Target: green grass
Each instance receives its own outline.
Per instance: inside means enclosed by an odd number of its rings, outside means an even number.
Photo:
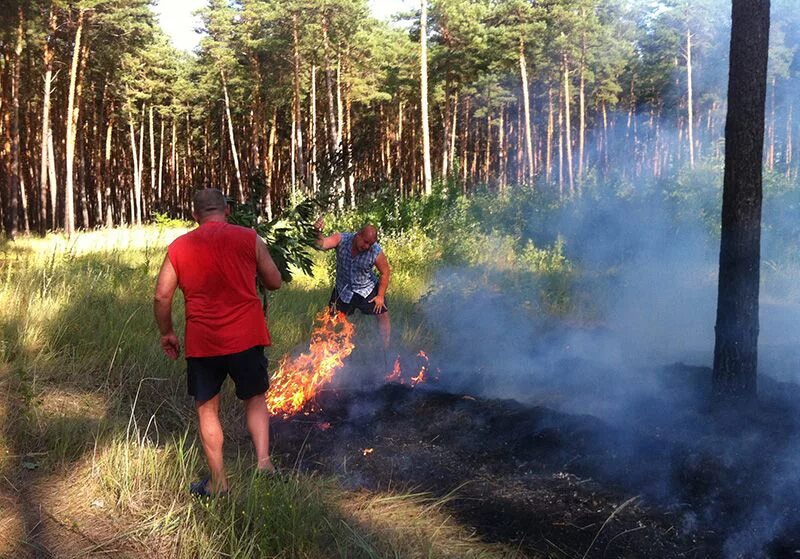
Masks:
[[[168,242],[184,230],[159,226],[81,233],[69,241],[58,235],[1,244],[0,334],[0,474],[11,483],[36,483],[38,479],[77,479],[81,491],[111,504],[120,532],[157,556],[196,557],[513,557],[512,550],[479,542],[447,516],[442,503],[419,495],[355,495],[340,488],[335,480],[296,474],[282,481],[252,477],[252,458],[243,431],[242,413],[229,393],[223,394],[223,425],[232,433],[227,448],[233,490],[229,498],[204,504],[190,498],[185,489],[205,468],[196,441],[194,411],[185,392],[185,363],[166,359],[159,348],[152,313],[152,289]],[[419,298],[425,293],[440,261],[491,267],[499,273],[488,280],[510,289],[563,291],[569,300],[570,267],[560,252],[526,245],[520,251],[512,238],[481,233],[458,242],[414,228],[381,238],[394,270],[390,294],[394,331],[399,343],[414,349],[432,340],[418,310]],[[313,277],[301,277],[270,296],[270,327],[274,344],[269,352],[272,363],[307,340],[314,315],[325,306],[331,289],[331,259],[320,253]],[[183,312],[180,295],[174,306],[175,325],[182,331]],[[374,335],[374,325],[368,320],[357,321],[365,336]],[[39,478],[22,476],[21,462],[37,469]],[[569,304],[547,295],[555,313]]]

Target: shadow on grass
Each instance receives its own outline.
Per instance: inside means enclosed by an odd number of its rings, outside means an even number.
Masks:
[[[133,432],[136,443],[145,440],[158,447],[186,436],[195,441],[194,411],[191,399],[186,395],[185,361],[170,362],[161,352],[150,305],[158,257],[136,265],[126,261],[119,253],[70,256],[48,279],[48,287],[55,295],[48,319],[39,324],[36,337],[24,331],[31,326],[17,317],[0,325],[10,348],[7,390],[8,416],[13,419],[0,427],[14,459],[0,466],[17,489],[27,540],[24,544],[37,553],[47,553],[44,543],[53,540],[42,515],[49,505],[35,489],[36,482],[48,474],[56,478],[86,464],[87,457],[119,441],[130,440]],[[306,349],[313,316],[326,305],[331,288],[327,286],[307,290],[288,286],[272,296],[270,319],[274,343],[270,356],[272,370],[282,355],[276,353]],[[230,381],[223,390],[222,421],[226,431],[228,458],[233,458],[246,448],[244,463],[253,462],[241,406],[235,403]],[[182,331],[182,296],[176,295],[174,313],[177,330]],[[414,302],[396,297],[397,308],[412,308]],[[30,281],[30,290],[43,289]],[[39,272],[34,270],[28,276],[28,280]]]

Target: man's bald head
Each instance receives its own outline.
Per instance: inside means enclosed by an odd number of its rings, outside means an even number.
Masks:
[[[378,234],[376,227],[370,224],[366,224],[359,232],[359,233],[364,240],[371,245],[377,242]]]
[[[193,215],[198,222],[202,222],[212,216],[222,216],[226,215],[227,205],[225,197],[219,189],[207,188],[196,191],[193,197]]]
[[[353,243],[356,252],[361,253],[367,250],[377,242],[377,229],[372,225],[366,225],[356,234]]]

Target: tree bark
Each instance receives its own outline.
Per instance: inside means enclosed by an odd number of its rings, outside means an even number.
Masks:
[[[227,83],[224,72],[221,68],[220,72],[223,88],[225,107],[227,119],[229,136],[231,146],[231,150],[234,164],[238,191],[235,196],[241,203],[243,200],[243,195],[244,195],[238,155],[235,142],[233,124],[231,115],[230,104],[227,86]]]
[[[761,233],[762,173],[768,50],[769,46],[770,1],[733,0],[725,157],[717,317],[716,321],[713,381],[713,391],[716,402],[749,401],[755,400],[757,387],[757,346],[759,326],[760,237]]]
[[[73,235],[75,228],[74,203],[74,157],[76,133],[78,114],[78,109],[75,105],[75,96],[79,67],[79,57],[81,50],[81,40],[83,31],[85,11],[82,7],[79,11],[76,33],[74,41],[66,119],[66,167],[65,184],[64,225],[67,236]]]
[[[563,57],[564,89],[565,125],[567,162],[569,186],[570,194],[574,194],[575,190],[573,174],[573,157],[572,146],[570,109],[571,101],[569,83],[569,60],[565,53]]]
[[[293,58],[294,80],[294,95],[293,106],[296,138],[294,143],[295,151],[292,156],[296,158],[296,169],[301,183],[306,184],[305,175],[306,177],[302,133],[302,124],[300,96],[300,63],[299,42],[298,19],[297,14],[293,14],[292,18],[293,28]]]
[[[48,35],[44,47],[44,60],[45,72],[43,96],[40,172],[40,211],[39,228],[40,234],[44,234],[47,223],[48,162],[48,139],[50,132],[50,112],[54,54],[53,43],[57,29],[57,13],[54,5],[50,11],[48,26]],[[51,216],[55,214],[56,208],[51,207]],[[55,184],[50,186],[55,189]]]
[[[18,202],[22,202],[25,227],[27,233],[29,228],[27,217],[26,204],[21,164],[20,127],[20,103],[21,57],[24,41],[24,26],[25,18],[21,4],[18,10],[18,23],[14,51],[14,59],[12,65],[10,134],[11,138],[11,152],[9,180],[9,213],[7,225],[7,233],[10,238],[14,238],[18,228],[19,209]]]
[[[531,124],[531,116],[527,67],[525,53],[524,40],[520,36],[519,43],[519,61],[522,85],[523,99],[524,109],[526,149],[526,160],[527,164],[526,175],[527,181],[531,182],[533,178],[533,146]]]
[[[420,84],[421,106],[421,120],[423,148],[423,164],[424,192],[426,196],[432,194],[432,178],[430,148],[430,135],[429,122],[428,99],[427,44],[427,26],[428,0],[421,0],[420,37]]]

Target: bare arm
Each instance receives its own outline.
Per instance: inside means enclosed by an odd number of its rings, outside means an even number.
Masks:
[[[324,225],[324,221],[321,217],[315,224],[318,236],[316,244],[318,249],[325,251],[336,247],[340,244],[341,238],[341,234],[337,232],[330,236],[323,237],[322,232]]]
[[[259,278],[264,286],[269,290],[276,290],[281,287],[282,280],[281,275],[270,254],[267,245],[260,236],[256,235],[256,251],[257,273]]]
[[[384,307],[385,295],[389,285],[391,274],[391,269],[389,265],[388,260],[383,251],[376,257],[375,265],[378,269],[380,273],[380,279],[377,296],[369,302],[374,302],[376,310],[378,310]]]
[[[180,343],[174,331],[172,322],[171,309],[173,297],[178,285],[177,275],[167,255],[164,260],[157,279],[154,298],[154,315],[160,334],[160,343],[166,355],[172,359],[177,359],[180,353]]]

